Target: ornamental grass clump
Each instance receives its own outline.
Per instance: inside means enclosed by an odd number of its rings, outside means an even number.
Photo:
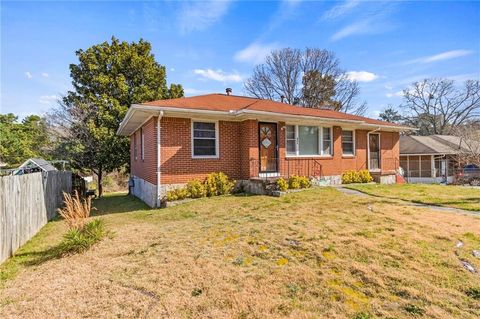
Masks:
[[[80,199],[79,195],[76,190],[74,196],[67,193],[63,193],[65,206],[58,209],[58,213],[62,216],[69,229],[80,229],[84,227],[92,209],[91,200],[90,196],[84,199]]]
[[[101,240],[106,236],[106,232],[103,220],[97,219],[87,221],[93,208],[90,198],[81,199],[77,191],[73,196],[64,192],[64,199],[65,207],[57,210],[63,218],[68,227],[68,232],[64,234],[63,239],[56,249],[56,251],[59,256],[83,252],[89,249],[94,244]]]

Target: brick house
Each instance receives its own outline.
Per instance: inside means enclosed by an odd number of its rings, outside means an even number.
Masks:
[[[377,120],[324,109],[305,108],[272,101],[233,95],[226,93],[156,101],[132,105],[129,109],[118,130],[118,135],[130,136],[131,174],[134,182],[133,194],[152,206],[158,206],[161,199],[171,187],[177,187],[195,178],[203,179],[208,173],[222,171],[232,178],[246,183],[264,178],[287,177],[294,174],[308,176],[323,184],[337,184],[341,182],[341,173],[347,170],[369,169],[378,181],[385,182],[395,182],[395,174],[399,164],[399,132],[409,128]]]

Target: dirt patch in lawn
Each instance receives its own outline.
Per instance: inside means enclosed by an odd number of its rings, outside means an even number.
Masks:
[[[236,318],[359,318],[424,316],[434,318],[479,318],[480,304],[474,293],[480,286],[480,276],[463,268],[461,259],[480,269],[480,260],[472,256],[471,250],[480,248],[480,218],[436,212],[427,209],[405,206],[375,198],[346,196],[331,188],[309,190],[279,198],[257,196],[241,197],[231,196],[199,200],[175,207],[159,210],[147,210],[137,201],[119,195],[97,201],[96,206],[114,236],[103,241],[84,254],[51,260],[32,266],[18,263],[18,272],[6,280],[0,293],[0,317],[42,318],[49,317]],[[45,236],[29,249],[48,248],[45,239],[53,245],[57,238]],[[454,246],[460,240],[465,244],[460,250]],[[49,228],[61,227],[61,222]]]

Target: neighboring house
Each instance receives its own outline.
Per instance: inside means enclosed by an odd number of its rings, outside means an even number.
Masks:
[[[14,170],[13,175],[20,175],[37,172],[41,172],[56,171],[57,169],[51,164],[47,161],[41,158],[31,158],[27,160],[21,165],[16,169]]]
[[[445,135],[433,135],[429,136],[400,136],[400,165],[404,171],[404,176],[407,182],[412,183],[454,183],[456,174],[459,170],[457,158],[458,154],[469,151],[462,145],[460,137]]]
[[[399,166],[399,132],[410,128],[372,119],[329,110],[300,107],[278,102],[248,97],[230,95],[227,90],[227,94],[214,94],[149,102],[130,107],[118,130],[118,134],[131,137],[131,175],[133,179],[132,192],[151,206],[157,206],[168,190],[196,178],[203,179],[208,173],[222,171],[230,177],[242,182],[248,190],[249,182],[261,178],[297,175],[313,176],[320,183],[341,184],[341,173],[347,170],[369,169],[381,182],[395,182],[396,171]]]

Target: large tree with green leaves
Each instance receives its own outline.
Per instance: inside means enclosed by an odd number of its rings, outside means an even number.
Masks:
[[[21,163],[27,159],[33,157],[43,157],[48,159],[51,145],[52,144],[45,119],[37,115],[31,115],[26,117],[19,123],[18,117],[11,113],[7,114],[0,114],[0,160],[6,163],[10,166],[14,166]]]
[[[54,122],[63,141],[62,148],[69,154],[73,165],[78,168],[91,170],[98,178],[98,193],[102,196],[102,177],[106,173],[122,167],[129,163],[129,143],[128,138],[115,135],[119,125],[130,105],[147,101],[183,96],[183,90],[181,85],[172,84],[169,89],[167,85],[165,67],[156,62],[149,42],[142,40],[130,43],[112,37],[111,42],[104,42],[93,46],[85,50],[80,49],[76,53],[80,63],[70,65],[71,76],[74,90],[67,93],[54,113]]]

